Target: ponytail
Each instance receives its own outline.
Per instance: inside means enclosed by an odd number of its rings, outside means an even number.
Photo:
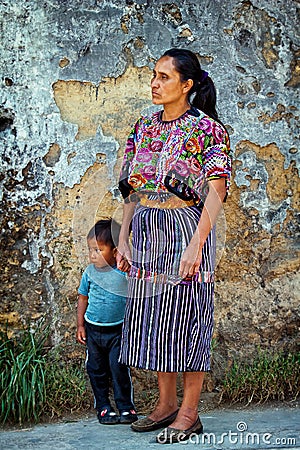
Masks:
[[[203,81],[196,81],[196,82],[191,90],[189,97],[189,101],[191,105],[202,111],[209,116],[215,120],[218,120],[218,114],[216,110],[216,90],[212,80],[205,71],[206,77],[202,77]]]

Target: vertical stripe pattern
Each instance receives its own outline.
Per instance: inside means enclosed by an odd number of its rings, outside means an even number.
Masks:
[[[147,208],[137,206],[133,221],[133,243],[132,268],[129,278],[129,292],[123,327],[123,336],[120,357],[121,362],[133,367],[164,372],[207,371],[210,367],[210,346],[213,327],[213,284],[212,279],[215,255],[215,234],[213,230],[208,237],[203,250],[200,272],[208,275],[209,282],[204,282],[195,278],[187,284],[182,283],[178,276],[180,259],[197,226],[201,213],[196,207],[169,209]]]

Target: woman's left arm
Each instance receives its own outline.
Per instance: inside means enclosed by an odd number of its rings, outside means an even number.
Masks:
[[[209,191],[205,201],[199,224],[189,244],[185,250],[181,259],[179,271],[179,275],[183,278],[194,275],[198,272],[200,267],[203,247],[207,238],[217,219],[219,213],[222,207],[222,204],[226,194],[226,178],[213,179],[215,180],[208,181]]]

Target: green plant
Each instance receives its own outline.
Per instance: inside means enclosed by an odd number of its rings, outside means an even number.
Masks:
[[[233,403],[240,402],[248,404],[252,402],[263,403],[269,400],[279,400],[294,399],[299,396],[300,386],[300,353],[290,353],[286,354],[282,352],[270,355],[268,352],[259,349],[257,355],[251,363],[245,364],[235,361],[225,375],[222,391],[222,399],[226,399]]]
[[[63,349],[50,349],[45,345],[49,335],[49,329],[40,324],[34,332],[28,328],[20,332],[17,337],[9,338],[7,333],[0,333],[0,384],[1,388],[0,395],[1,408],[0,417],[0,423],[12,423],[37,422],[42,415],[59,416],[77,410],[87,410],[91,404],[91,396],[87,389],[86,377],[84,367],[80,368],[75,364],[71,365],[63,358],[64,354]]]
[[[1,391],[0,397],[1,405],[1,412],[0,419],[3,423],[9,421],[22,423],[29,420],[37,421],[41,413],[45,398],[45,352],[44,345],[47,338],[47,331],[44,329],[34,333],[28,329],[23,331],[18,339],[9,339],[6,333],[2,333],[0,337],[0,361],[1,373],[0,377]]]

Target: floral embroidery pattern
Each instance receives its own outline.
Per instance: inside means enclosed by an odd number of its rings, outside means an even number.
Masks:
[[[229,188],[231,169],[229,138],[225,129],[217,122],[200,111],[196,109],[197,115],[187,111],[182,117],[170,122],[164,122],[160,120],[161,112],[157,112],[149,116],[141,117],[133,129],[128,139],[120,179],[125,181],[121,190],[124,197],[128,196],[131,190],[143,190],[159,192],[167,192],[166,180],[178,180],[200,197],[207,181],[222,177],[226,178],[226,188]]]

